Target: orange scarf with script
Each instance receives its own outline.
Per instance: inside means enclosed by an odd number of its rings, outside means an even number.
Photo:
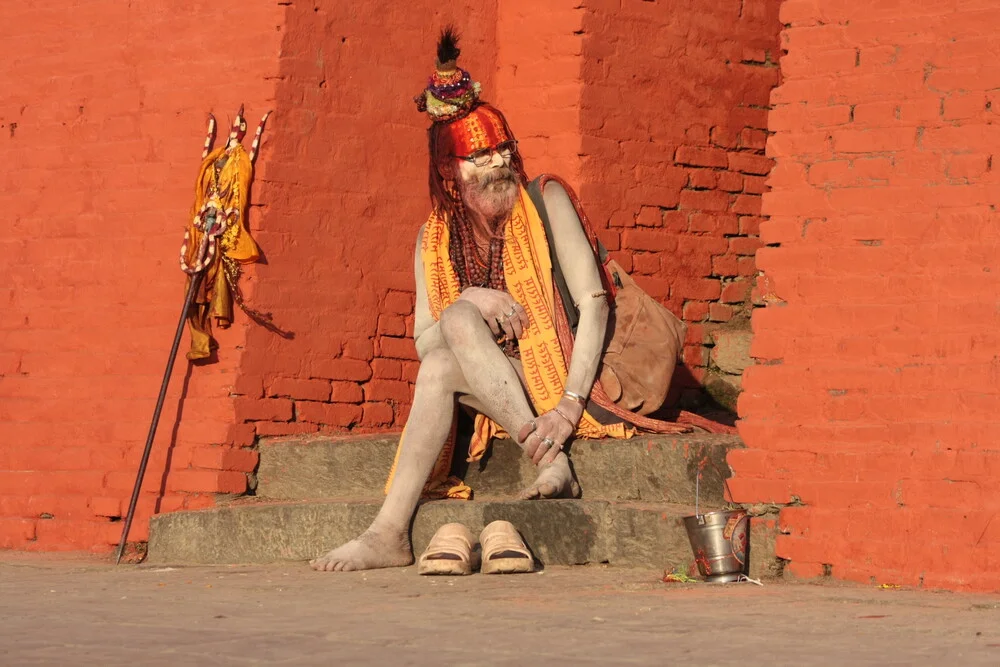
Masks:
[[[522,188],[505,230],[504,249],[504,273],[508,291],[528,312],[530,325],[519,340],[519,347],[530,398],[537,415],[554,408],[562,397],[568,372],[567,361],[557,334],[551,258],[543,224],[526,191]],[[421,255],[430,309],[434,319],[439,320],[442,312],[460,297],[459,278],[449,258],[450,229],[444,215],[434,212],[426,224],[421,247]],[[455,444],[455,428],[433,469],[424,490],[424,497],[470,499],[471,489],[450,473]],[[492,437],[509,437],[500,426],[484,415],[477,413],[468,461],[476,461],[482,458]],[[629,437],[633,430],[620,423],[603,426],[585,412],[577,428],[576,436],[582,438]],[[389,491],[406,434],[404,429],[385,491]]]

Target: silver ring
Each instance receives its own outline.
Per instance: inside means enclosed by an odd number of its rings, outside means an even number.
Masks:
[[[516,306],[512,306],[512,308],[510,312],[505,314],[507,318],[509,318],[513,316],[515,314],[516,310]]]
[[[554,440],[548,437],[546,437],[542,439],[541,444],[547,444],[547,446],[551,448],[551,447],[555,446],[555,444]]]

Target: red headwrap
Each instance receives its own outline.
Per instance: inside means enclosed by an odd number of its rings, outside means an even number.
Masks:
[[[454,155],[467,156],[481,150],[494,147],[498,144],[513,139],[507,129],[503,117],[498,110],[487,104],[480,104],[465,116],[447,124],[444,134],[444,148]]]

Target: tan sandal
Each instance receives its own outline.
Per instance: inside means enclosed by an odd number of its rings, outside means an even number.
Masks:
[[[517,530],[509,521],[497,520],[486,526],[480,536],[480,542],[482,546],[482,573],[486,574],[503,573],[525,573],[534,571],[534,559]]]
[[[433,536],[418,562],[418,574],[423,575],[468,575],[479,567],[481,556],[479,544],[465,526],[459,523],[448,523],[440,527]]]

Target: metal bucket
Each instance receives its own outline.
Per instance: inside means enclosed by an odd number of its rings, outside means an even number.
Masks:
[[[684,517],[684,522],[699,571],[706,581],[727,583],[738,581],[741,574],[746,574],[747,559],[749,543],[749,518],[745,510],[716,511]]]

